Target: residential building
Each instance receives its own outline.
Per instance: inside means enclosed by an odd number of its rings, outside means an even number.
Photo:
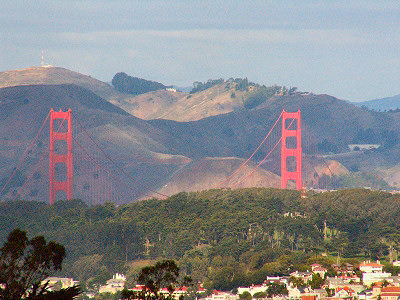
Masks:
[[[294,276],[293,277],[304,279],[303,280],[305,283],[313,279],[312,278],[313,273],[308,271],[306,272],[302,272],[296,271],[291,273],[290,272],[290,276]]]
[[[109,293],[114,294],[118,292],[119,291],[123,290],[126,279],[126,275],[125,277],[123,274],[116,273],[114,276],[113,274],[113,278],[108,280],[104,286],[100,286],[99,291],[100,295],[102,293]]]
[[[362,276],[363,284],[367,286],[369,286],[373,284],[378,282],[382,282],[390,278],[391,277],[391,273],[383,272],[377,272],[375,273],[363,273]]]
[[[229,292],[214,290],[211,295],[203,299],[206,300],[237,300],[239,299],[239,295],[235,295]]]
[[[267,284],[264,284],[260,285],[254,285],[247,287],[238,287],[238,294],[241,294],[246,291],[247,292],[249,292],[252,296],[256,293],[261,292],[266,292],[267,288],[268,288]]]
[[[45,279],[40,283],[43,285],[47,283],[47,290],[51,291],[56,290],[68,288],[70,287],[79,285],[79,281],[72,280],[74,279],[72,278],[52,277],[49,277]]]
[[[383,265],[381,264],[380,264],[379,260],[375,261],[377,262],[365,261],[359,265],[359,268],[361,272],[370,273],[381,273],[383,269]]]
[[[386,286],[388,287],[383,287],[380,294],[382,300],[396,300],[400,298],[400,287]]]

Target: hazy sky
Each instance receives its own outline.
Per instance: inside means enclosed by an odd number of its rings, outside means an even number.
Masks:
[[[189,86],[195,81],[205,81],[211,78],[247,77],[254,82],[269,85],[297,86],[299,90],[330,94],[339,98],[356,101],[367,100],[400,94],[400,0],[346,1],[323,0],[313,1],[300,0],[294,1],[246,1],[190,0],[152,1],[85,0],[81,1],[59,0],[0,0],[0,71],[17,69],[41,65],[41,51],[45,50],[45,62],[90,75],[104,81],[110,82],[115,73],[123,71],[130,75],[181,86]]]

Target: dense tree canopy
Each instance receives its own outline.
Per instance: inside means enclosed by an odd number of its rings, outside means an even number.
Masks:
[[[141,78],[135,77],[130,76],[123,72],[115,74],[112,80],[112,84],[116,90],[125,93],[137,95],[153,91],[167,88],[167,86],[157,82],[146,80]]]
[[[310,192],[307,199],[301,199],[299,191],[253,188],[233,190],[215,190],[176,194],[163,201],[152,199],[116,207],[110,203],[89,207],[79,200],[58,202],[51,206],[42,203],[21,201],[0,203],[0,241],[5,241],[8,234],[15,226],[27,230],[30,235],[40,235],[68,246],[68,255],[63,271],[65,276],[71,276],[89,285],[103,281],[115,271],[123,272],[125,263],[133,260],[148,259],[175,259],[178,263],[182,273],[190,275],[194,280],[204,281],[208,288],[230,289],[240,285],[263,282],[266,275],[288,275],[292,270],[306,271],[311,263],[318,262],[328,267],[339,257],[343,260],[358,257],[383,260],[388,254],[394,256],[400,244],[400,226],[397,221],[400,217],[400,196],[382,192],[359,189],[344,190],[317,194]],[[321,253],[334,255],[335,259],[322,258]],[[138,271],[132,271],[133,276],[137,279]],[[220,280],[228,274],[229,280]],[[82,270],[82,265],[87,265],[86,271]],[[94,270],[103,270],[97,275]]]

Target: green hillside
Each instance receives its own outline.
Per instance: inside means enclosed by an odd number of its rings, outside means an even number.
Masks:
[[[384,260],[391,249],[397,249],[400,243],[400,196],[366,190],[356,189],[308,195],[308,199],[302,199],[297,191],[252,188],[235,190],[214,190],[192,193],[179,193],[164,201],[150,200],[119,206],[109,204],[88,207],[81,201],[58,202],[51,207],[42,203],[21,201],[0,203],[0,242],[4,242],[6,235],[14,228],[18,227],[27,231],[30,236],[43,235],[49,240],[54,240],[65,245],[68,252],[67,262],[63,274],[85,281],[96,276],[101,268],[104,272],[116,271],[133,273],[126,269],[130,262],[146,259],[172,258],[178,260],[183,270],[197,280],[205,280],[211,288],[230,288],[250,282],[261,282],[267,275],[286,274],[293,269],[303,270],[309,267],[308,262],[317,260],[327,265],[330,261],[329,255],[360,259],[367,257]],[[230,272],[236,271],[231,281],[224,281],[227,286],[220,286],[219,276]],[[88,265],[88,271],[82,272],[82,265]],[[321,257],[322,252],[329,256]]]

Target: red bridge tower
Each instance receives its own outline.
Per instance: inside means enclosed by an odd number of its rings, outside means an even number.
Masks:
[[[50,111],[50,129],[49,162],[49,172],[50,194],[50,204],[53,204],[56,200],[57,191],[65,191],[66,197],[67,200],[73,199],[73,165],[72,142],[72,112],[70,108],[67,112],[61,111],[57,112],[52,109]],[[66,181],[56,181],[56,164],[64,165],[66,170]],[[65,141],[65,147],[55,147],[56,141]],[[55,120],[59,120],[57,127],[55,132]],[[60,150],[64,148],[64,152],[60,152]],[[60,129],[68,128],[66,131]]]
[[[301,114],[300,110],[297,112],[287,112],[283,110],[282,115],[282,140],[281,163],[281,168],[282,188],[286,190],[288,181],[292,180],[296,182],[296,189],[301,191],[302,187],[302,142],[301,119]],[[291,167],[290,171],[287,167]]]

